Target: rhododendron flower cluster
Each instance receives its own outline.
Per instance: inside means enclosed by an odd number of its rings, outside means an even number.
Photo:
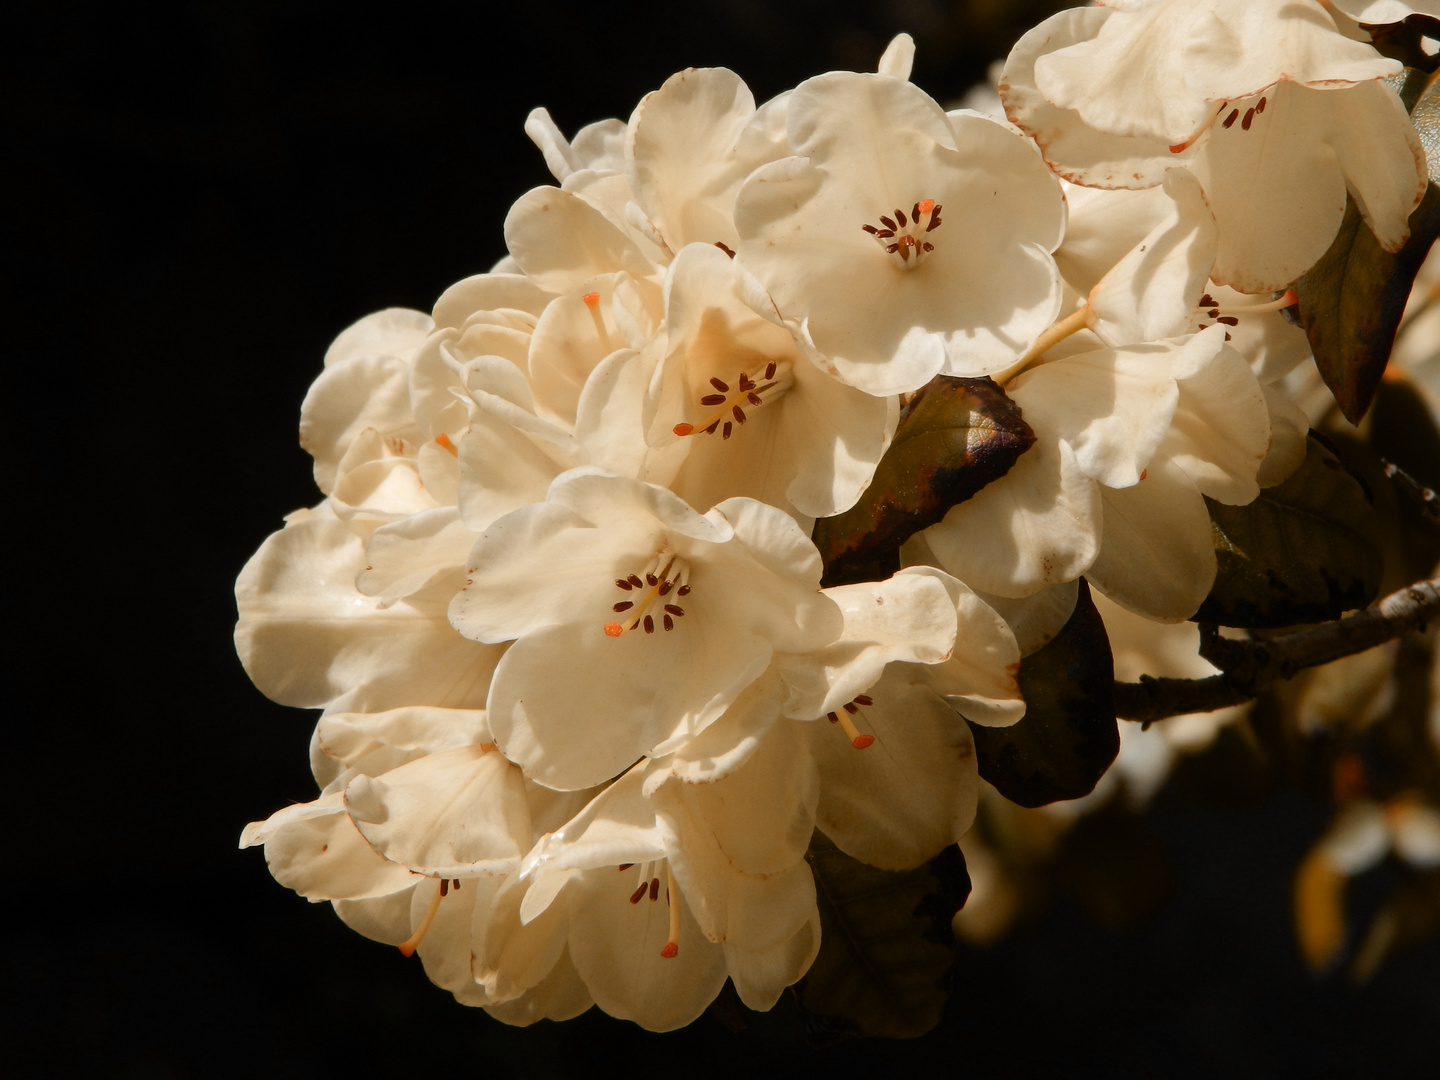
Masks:
[[[758,107],[744,83],[727,69],[684,70],[644,99],[627,122],[605,119],[567,138],[540,109],[525,124],[556,180],[521,196],[505,220],[506,259],[441,294],[431,313],[391,309],[363,319],[337,337],[302,408],[301,435],[324,500],[289,517],[239,576],[237,648],[256,686],[281,703],[322,710],[311,748],[319,796],[246,828],[277,879],[370,937],[416,954],[437,984],[511,1024],[573,1016],[592,1005],[658,1030],[693,1021],[729,979],[747,1006],[765,1010],[810,967],[823,937],[807,850],[817,829],[851,857],[891,871],[923,866],[970,828],[979,786],[972,726],[1007,726],[1024,716],[1017,666],[1069,618],[1080,576],[1140,616],[1177,622],[1195,613],[1217,572],[1205,499],[1243,505],[1300,464],[1306,423],[1274,383],[1309,354],[1302,334],[1282,319],[1290,285],[1330,244],[1349,190],[1385,247],[1398,247],[1425,182],[1420,144],[1386,78],[1397,66],[1340,29],[1322,4],[1161,0],[1063,12],[1022,39],[999,86],[1010,121],[942,106],[909,80],[913,43],[898,37],[872,73],[828,72]],[[903,567],[884,580],[829,585],[811,527],[863,503],[913,394],[937,377],[993,380],[1035,434],[1016,464],[903,547]]]

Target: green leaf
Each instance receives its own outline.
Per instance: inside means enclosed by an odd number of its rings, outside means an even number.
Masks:
[[[1017,679],[1026,704],[1026,715],[1011,727],[995,728],[971,724],[981,776],[995,786],[1008,800],[1029,808],[1088,794],[1118,755],[1119,735],[1113,700],[1113,661],[1104,624],[1091,598],[1088,585],[1082,578],[1075,610],[1061,632],[1045,646],[1022,660]]]
[[[1391,352],[1396,331],[1417,272],[1440,230],[1440,110],[1440,81],[1431,75],[1410,114],[1426,148],[1431,180],[1423,200],[1410,216],[1411,237],[1398,253],[1386,253],[1364,222],[1353,199],[1347,196],[1347,206],[1339,232],[1326,254],[1296,283],[1301,323],[1305,329],[1321,375],[1347,419],[1357,424],[1370,407]]]
[[[916,532],[940,521],[948,510],[1006,473],[1036,438],[1016,406],[992,380],[938,377],[919,391],[901,419],[894,440],[880,462],[870,486],[855,507],[839,515],[816,522],[813,538],[827,565],[823,582],[827,586],[887,578],[899,568],[899,547]]]
[[[812,1014],[832,1018],[834,1034],[911,1039],[927,1033],[939,1023],[948,997],[947,977],[955,954],[949,923],[969,892],[969,879],[956,846],[930,864],[898,873],[874,868],[843,853],[827,837],[816,831],[807,856],[815,881],[822,931],[820,950],[809,972],[796,989],[801,1004]]]
[[[1311,435],[1305,460],[1297,471],[1279,485],[1262,490],[1256,500],[1244,506],[1228,506],[1208,499],[1218,565],[1215,585],[1192,620],[1237,627],[1278,627],[1337,619],[1344,611],[1364,606],[1376,595],[1384,567],[1379,522],[1365,489],[1330,450]]]

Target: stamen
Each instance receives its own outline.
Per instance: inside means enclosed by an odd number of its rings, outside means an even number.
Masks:
[[[667,902],[669,906],[669,923],[667,941],[661,952],[662,958],[670,959],[678,956],[679,916],[679,899],[678,888],[674,879],[672,870],[667,860],[666,864],[667,880]],[[658,887],[658,878],[653,885]]]
[[[636,864],[633,863],[623,863],[619,865],[618,869],[621,873],[631,868]]]
[[[1298,303],[1298,294],[1293,290],[1287,289],[1273,300],[1255,304],[1241,304],[1229,306],[1218,305],[1208,295],[1202,298],[1201,307],[1207,307],[1205,301],[1209,300],[1211,306],[1206,315],[1218,322],[1233,326],[1239,321],[1234,316],[1247,316],[1282,310]]]
[[[612,604],[613,612],[626,614],[626,622],[613,621],[603,624],[606,636],[618,637],[629,631],[641,628],[649,635],[655,632],[656,616],[649,610],[656,600],[678,590],[681,596],[689,591],[688,579],[689,569],[686,563],[672,554],[663,551],[650,560],[643,579],[637,574],[615,579],[616,586],[633,596]],[[684,609],[672,604],[662,604],[664,611],[660,616],[661,624],[666,631],[674,629],[674,618],[684,614]],[[637,589],[644,589],[638,597],[633,597]]]
[[[458,457],[458,450],[453,442],[446,433],[442,433],[433,440],[452,455]]]
[[[862,734],[851,720],[847,713],[830,714],[836,716],[847,737],[851,738],[852,746],[857,750],[867,748],[875,741],[873,736]]]
[[[1228,103],[1227,101],[1220,101],[1213,106],[1210,112],[1197,129],[1183,142],[1169,146],[1169,152],[1178,154],[1190,148],[1214,123],[1220,113]]]
[[[440,902],[445,893],[443,881],[441,887],[437,888],[431,899],[426,912],[419,926],[409,939],[399,944],[398,948],[402,955],[409,957],[413,955],[427,934],[438,912]]]
[[[1031,347],[1015,364],[1001,372],[990,376],[996,383],[1003,386],[1028,368],[1053,346],[1072,335],[1089,327],[1093,312],[1087,303],[1054,324],[1042,333]]]
[[[1251,108],[1247,110],[1241,123],[1242,129],[1246,131],[1250,130],[1255,114],[1255,109]]]
[[[642,883],[629,898],[632,905],[638,904],[645,894],[648,888],[648,883]]]
[[[736,252],[724,243],[717,240],[714,245],[715,246],[727,254],[731,259],[735,259]]]
[[[600,294],[596,292],[590,292],[583,295],[582,300],[588,309],[598,337],[603,350],[607,355],[614,350],[600,310]]]
[[[1223,128],[1228,129],[1231,127],[1239,116],[1239,110],[1234,108],[1226,118],[1222,125]]]
[[[932,198],[914,202],[909,217],[902,209],[895,209],[893,218],[884,214],[879,219],[886,227],[882,229],[870,224],[862,224],[862,229],[873,237],[887,254],[892,255],[897,266],[904,269],[912,269],[920,264],[924,257],[935,250],[934,245],[921,240],[922,236],[940,226],[940,207]]]

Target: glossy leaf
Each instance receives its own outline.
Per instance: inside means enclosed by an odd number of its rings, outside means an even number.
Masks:
[[[1082,579],[1074,611],[1060,633],[1040,650],[1022,659],[1017,680],[1026,703],[1026,716],[1009,728],[971,726],[976,745],[980,775],[1011,801],[1028,808],[1087,795],[1115,759],[1120,745],[1113,699],[1113,661],[1104,624],[1090,596],[1088,584]]]
[[[1019,408],[989,378],[969,379],[940,376],[919,391],[900,421],[894,440],[877,467],[873,481],[856,506],[837,516],[816,521],[813,537],[827,565],[823,581],[826,586],[887,578],[899,568],[899,547],[915,533],[940,521],[951,507],[972,497],[986,485],[1004,475],[1034,442],[1034,434],[1021,417]]]
[[[1398,253],[1384,252],[1350,197],[1340,229],[1327,253],[1296,284],[1301,322],[1305,329],[1319,370],[1346,418],[1355,424],[1366,414],[1379,386],[1416,273],[1440,231],[1440,109],[1440,81],[1432,75],[1410,114],[1427,152],[1431,182],[1423,200],[1410,217],[1411,237]]]
[[[822,926],[821,949],[806,977],[796,988],[801,1003],[810,1013],[829,1019],[834,1034],[910,1039],[925,1034],[939,1023],[948,997],[947,978],[954,954],[949,921],[967,897],[970,886],[958,848],[952,846],[933,863],[903,872],[883,871],[849,857],[817,830],[806,857],[814,875]]]
[[[1311,435],[1304,464],[1281,484],[1262,490],[1255,501],[1238,507],[1207,501],[1212,521],[1218,568],[1215,583],[1193,620],[1238,627],[1281,627],[1336,618],[1345,611],[1366,605],[1376,594],[1384,565],[1378,519],[1363,487],[1332,452]]]

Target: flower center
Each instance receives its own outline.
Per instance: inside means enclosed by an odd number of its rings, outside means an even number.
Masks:
[[[607,355],[613,351],[612,341],[606,328],[600,308],[600,294],[596,292],[590,292],[582,295],[582,301],[585,305],[591,317],[602,351]]]
[[[933,200],[926,199],[914,204],[909,217],[901,209],[895,209],[893,217],[880,215],[881,226],[863,224],[862,229],[871,235],[889,256],[894,264],[903,269],[913,269],[922,263],[935,248],[924,236],[941,226],[940,214],[942,207]]]
[[[690,594],[688,563],[671,554],[662,551],[653,558],[643,574],[634,574],[614,580],[616,587],[627,594],[627,598],[613,604],[612,611],[623,616],[621,621],[608,621],[603,628],[607,636],[617,637],[641,627],[646,634],[654,634],[656,627],[656,614],[664,631],[674,630],[676,619],[684,616],[685,609],[671,600],[664,600],[672,595],[677,599]],[[661,601],[658,609],[652,611],[657,601]]]
[[[647,861],[641,865],[639,883],[629,899],[630,905],[639,905],[647,894],[652,903],[658,901],[660,889],[657,864],[663,862],[667,876],[665,893],[669,914],[667,941],[660,954],[663,958],[670,959],[678,955],[679,916],[678,901],[678,889],[667,859]],[[619,864],[618,871],[623,872],[634,867],[633,863]]]
[[[703,395],[699,400],[700,407],[712,410],[694,424],[684,422],[675,424],[672,430],[678,436],[720,433],[723,439],[729,440],[736,425],[744,424],[747,420],[746,406],[757,408],[782,396],[795,381],[790,363],[782,360],[769,360],[765,367],[762,382],[758,383],[744,371],[740,372],[734,388],[719,377],[710,378],[709,383],[714,392]]]
[[[851,717],[860,712],[862,706],[868,707],[874,704],[873,699],[868,695],[859,695],[846,704],[841,711],[828,713],[827,718],[832,723],[838,723],[856,750],[868,748],[875,740],[872,735],[862,734],[855,725]]]

